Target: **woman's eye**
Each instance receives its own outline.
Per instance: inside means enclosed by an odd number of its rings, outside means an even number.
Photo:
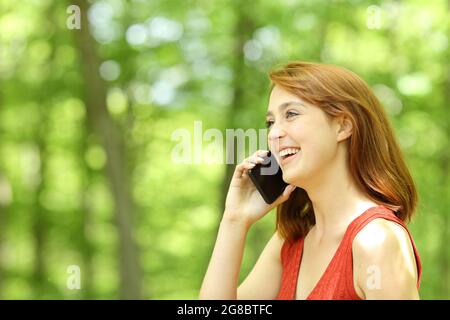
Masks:
[[[266,128],[270,128],[273,124],[273,121],[271,120],[267,120],[266,123]]]
[[[289,111],[287,112],[286,113],[287,118],[297,115],[297,113]]]
[[[286,114],[286,118],[288,118],[298,115],[298,113],[290,111],[287,111]],[[272,120],[266,120],[266,127],[269,128],[274,124],[274,121]]]

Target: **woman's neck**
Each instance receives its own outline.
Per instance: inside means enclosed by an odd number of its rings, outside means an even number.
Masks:
[[[355,218],[369,208],[378,205],[359,190],[354,182],[348,169],[344,164],[337,162],[331,167],[317,175],[314,182],[309,182],[305,188],[312,203],[314,211],[316,223],[314,229],[315,238],[320,241],[325,236],[330,236],[341,235]]]

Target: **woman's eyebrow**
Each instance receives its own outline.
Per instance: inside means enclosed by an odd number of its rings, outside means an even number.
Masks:
[[[281,112],[288,107],[292,105],[303,106],[303,107],[306,106],[302,103],[297,101],[291,101],[283,103],[278,106],[279,111]],[[266,117],[274,114],[270,111],[269,110],[266,114]]]

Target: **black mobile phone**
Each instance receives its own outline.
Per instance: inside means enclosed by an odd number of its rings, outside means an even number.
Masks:
[[[277,162],[275,156],[272,155],[269,150],[267,156],[263,156],[264,162],[257,164],[253,168],[248,170],[248,175],[267,204],[271,204],[281,195],[288,184],[283,180],[282,176],[282,172],[281,168]]]

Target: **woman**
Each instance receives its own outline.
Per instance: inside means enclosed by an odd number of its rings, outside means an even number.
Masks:
[[[229,187],[225,208],[211,260],[200,291],[200,299],[419,299],[421,264],[414,242],[405,224],[413,216],[418,196],[415,187],[383,108],[366,83],[353,73],[343,68],[330,65],[294,61],[270,73],[271,89],[267,118],[269,148],[280,164],[285,182],[289,183],[282,195],[271,205],[266,204],[248,177],[247,171],[262,161],[268,150],[260,150],[237,165]],[[246,235],[251,225],[264,216],[277,206],[277,227],[251,272],[238,288],[238,279]]]

